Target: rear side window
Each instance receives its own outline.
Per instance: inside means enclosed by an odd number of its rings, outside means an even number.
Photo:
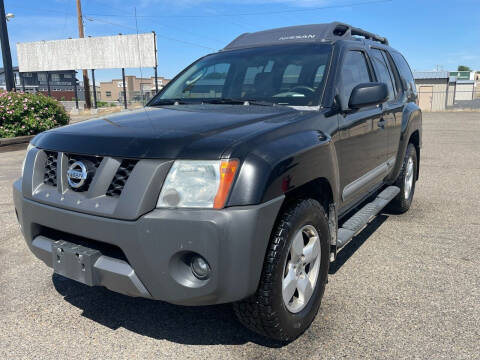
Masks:
[[[297,84],[299,80],[300,75],[302,68],[302,66],[297,65],[293,64],[289,64],[286,68],[283,74],[282,81],[282,85],[287,84]]]
[[[402,79],[403,79],[402,83],[404,83],[403,86],[407,91],[411,91],[416,92],[416,90],[413,76],[410,68],[408,64],[405,59],[400,53],[391,51],[391,54],[394,60],[398,70],[400,73]]]
[[[349,99],[353,88],[359,84],[371,82],[371,77],[364,53],[360,51],[348,51],[346,55],[342,66],[339,85],[340,85],[340,98],[343,107],[348,106]]]
[[[394,90],[392,80],[389,69],[386,62],[382,51],[377,49],[372,49],[372,60],[375,70],[377,76],[377,80],[386,84],[388,88],[388,101],[394,100]]]
[[[322,81],[325,70],[325,66],[326,65],[322,64],[317,69],[314,80],[314,87],[318,87],[321,82]]]

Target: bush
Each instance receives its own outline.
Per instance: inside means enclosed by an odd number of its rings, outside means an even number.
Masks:
[[[68,124],[69,118],[63,107],[54,99],[39,93],[33,94],[18,92],[10,92],[2,91],[0,94],[0,138],[12,137],[28,135],[34,135],[49,129]]]
[[[101,100],[97,101],[97,107],[108,107],[109,105],[110,104],[104,101],[99,101]]]

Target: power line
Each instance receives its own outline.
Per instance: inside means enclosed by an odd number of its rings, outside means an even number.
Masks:
[[[190,42],[158,34],[158,32],[156,32],[156,36],[159,37],[169,40],[194,46],[214,51],[217,51],[217,49],[207,46]],[[111,22],[93,18],[88,16],[87,20],[92,21],[96,21],[102,23],[131,29],[136,31],[137,29],[134,27],[128,25]]]
[[[287,13],[309,12],[319,10],[360,6],[364,5],[386,3],[394,1],[392,0],[374,0],[372,1],[366,1],[354,3],[350,3],[335,5],[317,7],[313,7],[302,9],[290,9],[286,10],[266,11],[260,12],[238,13],[211,14],[191,15],[137,15],[138,18],[159,18],[163,17],[174,18],[196,18],[219,17],[230,17],[245,16],[268,15]],[[132,15],[106,14],[87,14],[91,16],[110,17],[132,17]]]

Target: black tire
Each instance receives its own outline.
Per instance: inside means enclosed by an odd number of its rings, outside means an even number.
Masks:
[[[271,238],[267,251],[258,290],[253,296],[234,304],[234,311],[242,324],[253,331],[269,338],[281,341],[291,341],[298,337],[310,326],[318,311],[325,288],[329,265],[329,231],[328,220],[323,207],[316,201],[311,199],[297,201],[287,208],[280,216]],[[318,277],[311,297],[304,308],[296,313],[290,312],[283,301],[282,292],[282,282],[284,274],[284,269],[294,235],[306,225],[312,225],[319,235],[321,253]]]
[[[391,212],[400,214],[408,211],[411,205],[415,190],[416,178],[418,164],[416,148],[412,143],[409,143],[407,147],[406,153],[403,162],[401,171],[394,185],[400,187],[400,192],[389,204],[388,208]],[[405,179],[407,175],[407,165],[410,158],[412,159],[413,163],[413,181],[410,192],[408,197],[405,196],[405,192],[406,184]]]

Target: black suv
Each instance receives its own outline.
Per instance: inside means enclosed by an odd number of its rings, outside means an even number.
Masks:
[[[15,209],[28,246],[34,254],[61,275],[92,286],[104,286],[116,292],[185,305],[204,305],[232,302],[240,321],[251,329],[272,338],[286,341],[296,338],[310,325],[318,310],[324,292],[329,266],[339,252],[384,206],[399,214],[409,210],[419,172],[422,115],[419,109],[414,81],[407,62],[384,38],[339,22],[283,28],[241,35],[221,51],[199,59],[170,82],[144,109],[96,119],[44,132],[33,139],[27,153],[22,177],[14,183]]]

